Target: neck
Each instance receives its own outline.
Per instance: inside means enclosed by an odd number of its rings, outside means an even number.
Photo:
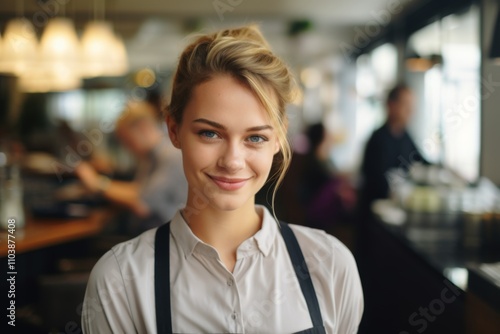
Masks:
[[[256,210],[253,200],[238,209],[230,211],[225,211],[217,209],[209,205],[200,210],[190,210],[189,208],[197,207],[189,204],[194,204],[188,197],[187,205],[183,211],[183,216],[194,234],[203,241],[217,249],[220,254],[231,254],[236,256],[236,250],[241,243],[255,234],[261,227],[262,218]]]
[[[398,122],[390,122],[389,120],[388,124],[390,132],[395,136],[399,137],[400,136],[404,133],[405,129],[405,126],[397,123]]]

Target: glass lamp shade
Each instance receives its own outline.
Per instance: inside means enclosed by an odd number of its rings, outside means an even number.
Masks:
[[[2,73],[7,72],[5,67],[1,60],[2,60],[3,44],[3,40],[1,34],[0,35],[0,73]]]
[[[0,63],[0,70],[20,76],[27,72],[33,64],[38,50],[38,44],[36,35],[33,26],[30,21],[24,18],[20,18],[12,20],[7,24],[3,40],[1,44]]]
[[[82,38],[82,77],[110,76],[117,76],[125,74],[127,70],[127,58],[125,48],[122,41],[115,36],[111,24],[100,21],[95,21],[88,24],[85,29]]]
[[[113,47],[112,60],[108,72],[110,76],[121,76],[126,74],[129,70],[127,52],[123,40],[115,35],[114,45]]]
[[[78,88],[81,82],[79,72],[79,64],[80,47],[77,35],[71,20],[64,18],[55,18],[50,20],[44,31],[41,39],[40,48],[39,61],[36,67],[29,76],[22,76],[20,81],[21,89],[25,91],[58,91]]]
[[[45,67],[56,72],[61,71],[77,71],[78,59],[80,52],[79,42],[72,21],[65,18],[55,18],[50,20],[41,38],[41,52],[40,57]]]

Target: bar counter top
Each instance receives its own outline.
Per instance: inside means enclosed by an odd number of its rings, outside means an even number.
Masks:
[[[14,237],[9,239],[15,241],[15,252],[18,254],[72,241],[98,234],[102,230],[107,219],[110,215],[110,210],[101,208],[91,210],[89,216],[82,218],[28,218],[24,228],[16,228],[13,232]],[[9,232],[5,230],[0,230],[0,257],[6,257],[8,253],[8,236]]]
[[[467,240],[468,238],[465,219],[462,214],[440,213],[418,213],[406,212],[406,217],[401,225],[387,222],[380,218],[376,219],[384,229],[426,262],[434,269],[458,287],[464,291],[472,291],[488,302],[493,307],[500,312],[500,253],[497,249],[485,248],[480,242],[476,245],[470,245]]]

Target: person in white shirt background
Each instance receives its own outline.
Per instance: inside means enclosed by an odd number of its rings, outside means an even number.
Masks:
[[[253,25],[235,29],[227,29],[199,37],[182,52],[173,82],[171,100],[166,110],[166,120],[171,141],[181,151],[188,190],[187,205],[176,214],[170,223],[147,231],[136,238],[115,246],[99,260],[91,273],[82,310],[82,327],[85,333],[328,333],[356,333],[363,311],[363,294],[355,261],[348,249],[334,237],[319,230],[279,222],[266,208],[255,204],[255,195],[270,178],[276,177],[276,188],[283,178],[292,156],[287,137],[286,105],[292,101],[296,88],[290,70],[271,50],[257,27]]]

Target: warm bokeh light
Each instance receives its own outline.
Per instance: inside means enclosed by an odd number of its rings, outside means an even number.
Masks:
[[[10,20],[6,27],[4,37],[1,43],[0,71],[13,74],[20,75],[24,74],[31,67],[36,55],[38,46],[37,39],[33,26],[30,21],[24,18]]]
[[[82,77],[110,76],[116,76],[125,74],[128,69],[126,51],[122,40],[115,36],[111,23],[100,21],[95,21],[88,24],[85,29],[82,38]]]

